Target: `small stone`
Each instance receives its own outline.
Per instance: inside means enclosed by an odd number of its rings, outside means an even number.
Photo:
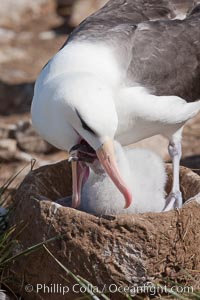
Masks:
[[[6,63],[11,61],[23,59],[24,60],[30,59],[27,54],[27,51],[24,50],[20,48],[14,47],[10,48],[12,47],[7,46],[0,49],[0,63]]]
[[[33,153],[41,153],[46,154],[51,153],[56,151],[56,148],[51,145],[45,141],[37,134],[32,126],[29,121],[26,121],[18,123],[18,127],[16,131],[16,139],[18,148],[23,151]]]
[[[14,138],[15,133],[17,126],[14,124],[0,124],[0,139]]]
[[[19,84],[10,84],[3,81],[0,81],[0,104],[1,102],[0,110],[0,114],[5,115],[11,114],[14,113],[22,113],[26,112],[30,110],[30,105],[32,100],[33,92],[33,84],[31,83]],[[0,61],[1,59],[1,53],[0,55]]]
[[[17,144],[15,140],[13,139],[3,139],[1,140],[0,141],[0,151],[7,151],[8,153],[12,153],[16,152],[17,148]]]
[[[47,32],[42,32],[39,34],[39,38],[42,40],[47,40],[55,38],[56,35],[55,32],[51,31],[45,31]]]
[[[20,161],[29,162],[32,160],[32,156],[30,154],[20,151],[17,147],[17,141],[13,139],[3,139],[1,140],[0,141],[0,162],[11,162]]]
[[[16,35],[16,33],[12,30],[1,28],[0,29],[0,42],[1,44],[4,43],[12,41],[15,37]]]

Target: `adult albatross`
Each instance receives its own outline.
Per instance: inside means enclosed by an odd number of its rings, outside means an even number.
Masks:
[[[173,0],[168,1],[146,0],[110,0],[105,6],[82,22],[79,27],[74,30],[61,50],[45,66],[36,82],[31,112],[33,125],[43,138],[60,149],[71,152],[73,185],[72,206],[77,208],[80,204],[81,187],[88,175],[87,161],[92,161],[96,155],[110,177],[125,197],[125,207],[130,207],[132,196],[118,169],[113,148],[113,139],[118,140],[121,144],[126,145],[157,134],[162,134],[169,139],[169,150],[173,163],[173,186],[167,202],[166,210],[170,207],[181,207],[182,199],[179,187],[179,165],[181,153],[181,132],[186,121],[196,115],[200,109],[200,74],[200,6],[199,2]]]

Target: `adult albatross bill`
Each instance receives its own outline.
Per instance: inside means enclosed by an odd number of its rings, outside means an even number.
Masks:
[[[131,193],[121,175],[117,165],[113,148],[113,142],[114,138],[124,145],[130,144],[145,138],[161,133],[169,139],[169,151],[173,161],[174,170],[173,187],[168,199],[167,207],[181,207],[182,201],[179,185],[179,164],[181,153],[181,134],[184,123],[198,113],[200,109],[200,102],[195,100],[200,99],[200,16],[198,3],[193,8],[190,1],[184,1],[184,10],[187,6],[189,12],[184,20],[176,20],[176,14],[179,8],[180,1],[176,0],[166,1],[160,1],[159,6],[155,0],[138,1],[128,0],[111,0],[104,7],[81,23],[79,27],[70,35],[65,45],[49,62],[44,68],[36,82],[31,112],[33,124],[37,131],[49,142],[61,149],[71,152],[73,180],[73,208],[80,205],[81,187],[88,175],[87,159],[92,160],[96,155],[115,184],[125,197],[125,208],[131,205]]]

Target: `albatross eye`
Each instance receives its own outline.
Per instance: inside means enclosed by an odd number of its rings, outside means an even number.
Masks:
[[[79,112],[76,110],[77,115],[79,118],[81,122],[83,128],[93,134],[96,135],[96,134],[85,122],[82,118]]]

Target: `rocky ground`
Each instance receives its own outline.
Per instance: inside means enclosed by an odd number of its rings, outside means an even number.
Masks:
[[[13,175],[33,159],[36,159],[36,167],[50,162],[60,160],[66,157],[65,153],[60,152],[45,142],[36,134],[31,125],[30,120],[30,106],[33,93],[34,82],[41,69],[53,54],[62,46],[71,30],[75,26],[90,13],[105,3],[105,0],[78,0],[74,1],[70,0],[40,0],[34,1],[22,0],[18,1],[8,0],[3,0],[0,12],[0,119],[0,185],[2,185],[9,177]],[[184,130],[183,147],[183,158],[187,157],[184,164],[196,169],[200,168],[200,159],[198,155],[200,154],[200,131],[199,127],[200,121],[200,116],[188,123]],[[167,152],[167,141],[161,137],[155,137],[139,144],[143,146],[147,146],[158,152],[167,160],[169,159]],[[26,172],[28,172],[28,166],[17,178],[16,184],[20,182]]]

